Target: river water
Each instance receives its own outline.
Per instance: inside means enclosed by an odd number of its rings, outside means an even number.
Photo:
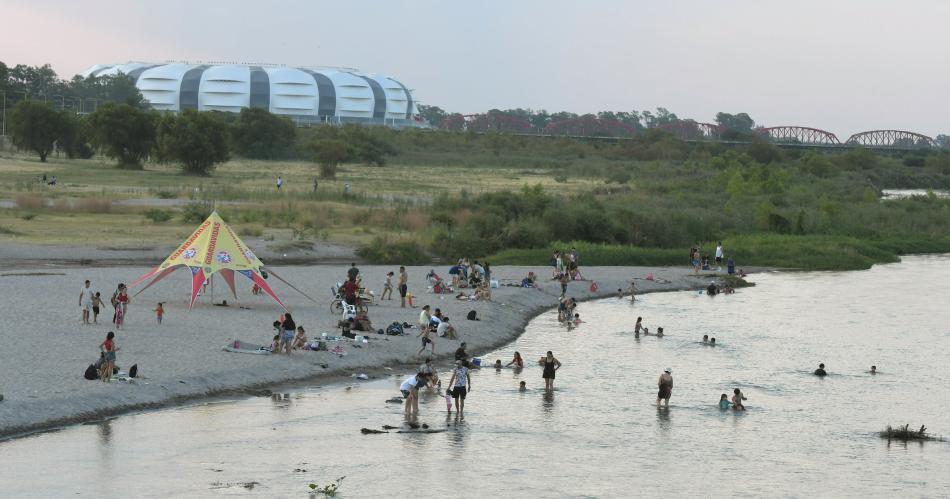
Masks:
[[[926,425],[938,434],[950,435],[950,363],[950,257],[906,257],[904,262],[860,272],[774,273],[752,276],[757,287],[711,298],[690,292],[646,294],[634,304],[612,298],[580,305],[578,311],[587,322],[569,333],[558,325],[554,313],[540,314],[515,343],[483,357],[508,361],[516,349],[531,361],[550,348],[563,364],[553,394],[544,394],[540,368],[531,364],[522,371],[485,369],[474,374],[464,422],[447,421],[444,400],[436,393],[423,399],[421,420],[445,433],[360,435],[359,428],[401,423],[401,406],[383,402],[396,394],[402,374],[383,380],[287,390],[284,395],[222,401],[123,416],[111,420],[0,442],[0,488],[4,496],[203,497],[238,495],[261,497],[307,497],[308,483],[326,484],[344,475],[339,497],[503,497],[766,496],[869,497],[950,496],[950,442],[890,443],[875,436],[886,424]],[[657,376],[671,366],[675,385],[669,410],[654,407]],[[737,387],[748,396],[746,413],[718,410],[719,395]],[[637,315],[652,329],[663,325],[667,336],[633,339],[632,326]],[[822,361],[830,374],[822,380],[809,373]],[[704,333],[717,338],[718,347],[703,346],[699,340]],[[517,391],[519,380],[527,381],[528,392]],[[871,363],[878,366],[878,375],[866,374]]]

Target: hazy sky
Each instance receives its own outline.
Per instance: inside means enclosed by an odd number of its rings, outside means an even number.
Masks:
[[[584,112],[665,107],[683,117],[712,122],[717,111],[747,112],[761,125],[795,124],[828,129],[844,139],[852,132],[881,128],[907,129],[929,134],[950,133],[950,29],[950,0],[818,0],[562,1],[558,0],[398,1],[257,1],[154,0],[150,1],[0,0],[0,59],[9,65],[50,63],[61,76],[69,77],[95,63],[179,60],[228,60],[310,65],[339,65],[392,75],[413,89],[420,102],[466,113],[513,107]]]

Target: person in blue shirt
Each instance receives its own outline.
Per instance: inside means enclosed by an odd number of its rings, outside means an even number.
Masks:
[[[722,410],[726,410],[730,408],[731,404],[728,398],[727,394],[723,393],[719,401],[719,408]]]

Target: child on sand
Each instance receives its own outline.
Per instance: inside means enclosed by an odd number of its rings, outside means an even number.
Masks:
[[[100,312],[100,308],[102,304],[101,296],[100,292],[96,292],[92,299],[93,321],[94,324],[98,324],[97,319]]]
[[[445,392],[444,397],[446,402],[447,410],[447,414],[451,414],[452,406],[453,402],[453,398],[451,389],[447,389]]]
[[[157,314],[156,315],[157,324],[161,325],[162,323],[163,316],[164,314],[163,303],[159,302],[157,305],[156,309],[153,311]]]
[[[124,321],[125,309],[120,302],[115,311],[115,318],[114,322],[115,322],[116,329],[122,329]]]
[[[392,300],[393,287],[392,283],[392,279],[395,273],[391,271],[386,274],[386,279],[384,284],[384,288],[380,300],[387,299],[387,294],[389,300]]]

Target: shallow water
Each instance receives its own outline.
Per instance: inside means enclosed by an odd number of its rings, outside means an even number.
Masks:
[[[0,443],[0,488],[4,496],[199,497],[232,495],[307,497],[307,483],[325,484],[344,475],[340,497],[471,497],[492,495],[505,497],[760,496],[950,496],[950,443],[890,444],[874,435],[887,424],[925,424],[938,434],[950,435],[950,368],[945,357],[950,348],[950,257],[907,257],[904,263],[845,273],[778,273],[753,276],[758,287],[715,298],[684,292],[643,295],[635,305],[614,299],[581,304],[578,310],[587,323],[569,332],[558,326],[553,312],[538,316],[516,342],[483,358],[508,360],[516,349],[532,361],[549,349],[563,362],[553,394],[544,394],[540,367],[531,365],[522,371],[484,369],[474,374],[464,422],[446,421],[444,400],[436,393],[423,400],[421,420],[446,433],[360,435],[359,429],[401,424],[401,406],[383,402],[396,394],[401,375],[378,381],[293,390],[284,396],[224,401],[125,416]],[[665,367],[672,367],[675,386],[669,410],[655,409],[656,378]],[[720,412],[716,406],[720,393],[730,393],[737,386],[748,396],[747,413]],[[639,314],[648,327],[664,326],[667,336],[632,338],[632,325]],[[831,375],[820,380],[809,373],[823,361]],[[720,346],[706,347],[698,341],[704,333],[716,337]],[[864,371],[876,363],[881,373],[873,377]],[[527,393],[516,391],[519,380],[527,380]]]

